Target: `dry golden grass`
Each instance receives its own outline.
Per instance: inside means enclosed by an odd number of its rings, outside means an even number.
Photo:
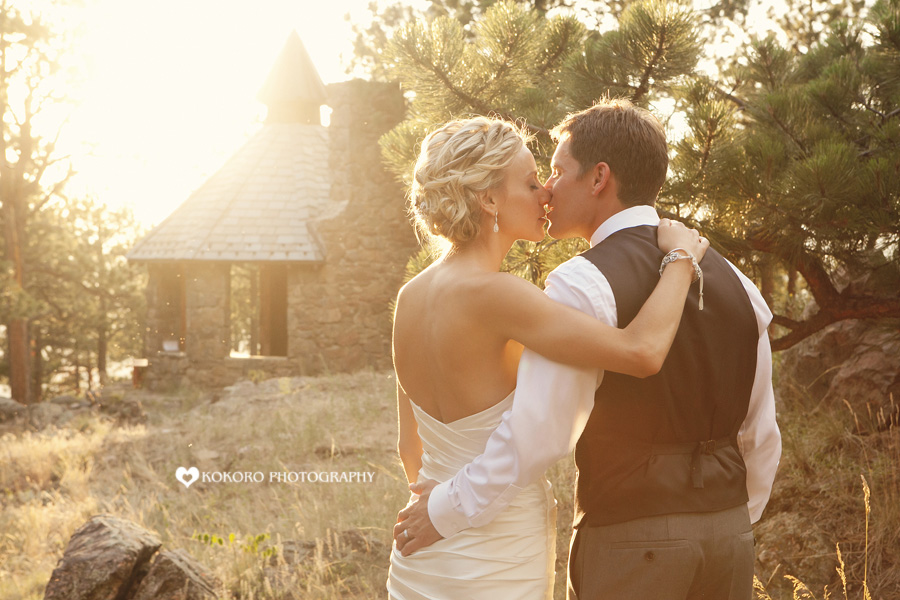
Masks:
[[[785,395],[779,408],[779,421],[784,441],[784,451],[772,497],[761,522],[755,529],[757,537],[757,567],[759,599],[826,599],[893,600],[900,596],[900,427],[893,397],[885,404],[889,409],[862,418],[846,405],[826,406],[799,395]]]
[[[393,519],[408,497],[396,450],[395,382],[389,373],[365,373],[245,382],[216,395],[190,391],[168,395],[128,391],[141,399],[149,418],[145,426],[117,427],[97,415],[77,417],[64,428],[30,432],[0,429],[0,597],[4,600],[42,599],[44,587],[71,534],[93,514],[107,512],[132,520],[156,532],[168,548],[183,548],[208,567],[222,582],[221,596],[260,600],[315,599],[361,599],[384,597]],[[854,416],[842,408],[811,410],[799,402],[779,408],[786,448],[773,499],[757,531],[761,598],[852,598],[886,600],[897,597],[900,544],[900,434],[895,426],[865,435],[856,429]],[[197,466],[200,471],[338,471],[375,473],[372,483],[196,483],[187,489],[174,478],[177,467]],[[549,472],[559,504],[556,599],[565,598],[565,567],[571,530],[573,466],[563,460]],[[864,511],[860,474],[871,488],[869,520]],[[839,541],[842,558],[834,552]]]
[[[211,568],[227,590],[244,598],[368,598],[381,596],[386,575],[391,525],[407,494],[395,451],[396,429],[394,382],[388,373],[362,373],[351,376],[281,379],[241,384],[217,397],[193,392],[168,396],[137,392],[150,418],[146,426],[118,428],[96,416],[81,419],[70,428],[28,432],[7,431],[0,439],[0,501],[0,599],[42,599],[44,587],[71,534],[90,516],[104,511],[132,520],[156,532],[167,547],[185,549]],[[178,466],[196,466],[202,471],[263,471],[301,471],[374,472],[372,483],[195,483],[187,489],[174,477]],[[223,539],[222,545],[205,543],[195,538],[205,533]]]

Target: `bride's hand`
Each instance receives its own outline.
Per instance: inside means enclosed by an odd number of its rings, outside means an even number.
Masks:
[[[705,238],[700,236],[697,230],[689,228],[679,221],[662,218],[658,228],[658,246],[662,252],[667,253],[676,248],[682,248],[694,255],[698,263],[701,261],[709,245],[709,241]]]

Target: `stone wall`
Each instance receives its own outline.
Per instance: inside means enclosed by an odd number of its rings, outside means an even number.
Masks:
[[[353,371],[366,367],[381,369],[391,367],[391,304],[401,284],[406,263],[418,246],[406,213],[404,190],[391,174],[385,171],[377,143],[380,136],[401,121],[405,112],[404,101],[397,85],[357,81],[328,85],[329,104],[333,111],[329,128],[331,144],[330,163],[332,178],[331,205],[313,228],[325,250],[326,260],[320,267],[294,266],[289,273],[289,356],[300,366],[300,374]]]
[[[226,358],[230,352],[230,263],[194,262],[185,265],[186,305],[186,332],[185,351],[190,361],[195,361]]]
[[[275,377],[294,377],[301,371],[296,361],[283,357],[231,357],[219,359],[191,360],[183,353],[168,353],[162,352],[149,359],[149,366],[144,378],[144,385],[149,389],[168,392],[192,386],[207,388],[216,388],[228,386],[243,380],[257,381]]]
[[[148,325],[145,351],[150,363],[144,377],[144,384],[151,389],[176,389],[192,383],[204,386],[217,386],[220,378],[227,385],[237,380],[228,376],[230,369],[221,364],[230,354],[230,263],[195,262],[179,265],[184,280],[185,322],[186,335],[182,351],[162,351],[163,332],[171,329],[171,325],[164,322],[172,317],[159,305],[162,299],[157,286],[162,269],[172,269],[173,265],[151,265],[148,289]]]

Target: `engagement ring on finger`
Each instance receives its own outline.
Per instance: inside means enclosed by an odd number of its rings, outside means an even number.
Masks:
[[[409,529],[403,531],[403,532],[406,539],[409,540],[409,534],[408,530]]]

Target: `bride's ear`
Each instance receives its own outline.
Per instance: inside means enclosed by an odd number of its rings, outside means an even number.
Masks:
[[[495,190],[486,190],[478,194],[478,198],[483,212],[492,219],[498,210],[497,199]]]

